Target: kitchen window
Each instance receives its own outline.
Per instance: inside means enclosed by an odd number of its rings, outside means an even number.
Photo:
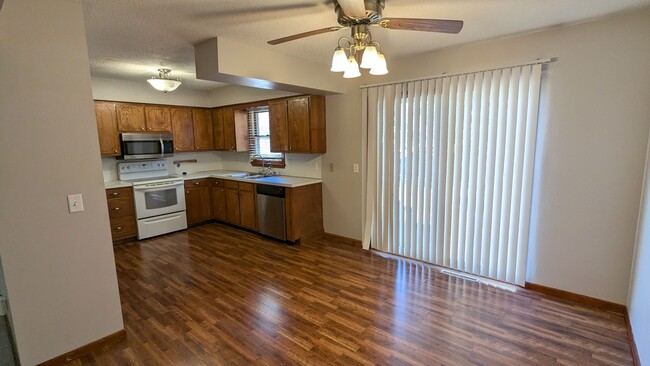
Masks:
[[[285,162],[284,153],[271,152],[270,138],[269,113],[268,105],[258,107],[247,109],[248,115],[249,139],[249,158],[252,166],[262,166],[262,161],[259,157],[263,158],[267,166],[270,165],[274,167],[285,168]]]

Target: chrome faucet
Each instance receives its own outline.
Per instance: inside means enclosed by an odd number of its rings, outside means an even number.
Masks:
[[[251,161],[255,160],[257,158],[262,161],[262,166],[259,170],[259,173],[265,176],[272,176],[276,174],[270,162],[265,159],[259,154],[254,154]],[[264,166],[268,163],[268,167]]]

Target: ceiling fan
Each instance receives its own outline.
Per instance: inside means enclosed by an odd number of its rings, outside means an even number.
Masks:
[[[463,26],[463,21],[457,20],[405,18],[383,18],[382,14],[385,4],[385,0],[334,0],[337,21],[341,25],[318,29],[268,41],[269,45],[276,45],[303,38],[350,28],[352,40],[342,37],[333,57],[331,70],[337,72],[344,72],[344,77],[348,78],[360,76],[359,67],[371,69],[370,73],[376,75],[382,75],[387,73],[385,58],[381,52],[379,43],[372,39],[369,28],[371,26],[378,26],[388,29],[424,31],[456,34],[460,32]],[[363,54],[360,66],[356,60],[360,54]]]

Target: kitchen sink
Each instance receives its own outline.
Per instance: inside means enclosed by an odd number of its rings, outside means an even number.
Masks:
[[[258,179],[266,177],[262,174],[252,174],[250,175],[249,175],[241,177],[241,178],[248,179]]]

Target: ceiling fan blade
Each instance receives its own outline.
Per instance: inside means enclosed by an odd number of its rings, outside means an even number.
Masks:
[[[463,27],[463,21],[455,20],[429,19],[401,18],[385,18],[379,23],[382,27],[390,29],[423,31],[432,32],[451,33],[456,34],[460,32]]]
[[[334,26],[332,27],[323,28],[293,35],[268,41],[267,43],[271,45],[275,45],[295,40],[307,37],[321,34],[336,31],[337,31],[346,27]]]
[[[338,3],[344,11],[345,15],[355,17],[364,17],[366,14],[366,12],[364,0],[337,0]]]

